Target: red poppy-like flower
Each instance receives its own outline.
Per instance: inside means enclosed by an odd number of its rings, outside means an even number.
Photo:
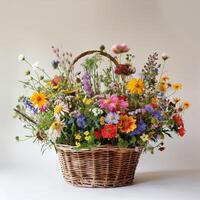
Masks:
[[[104,126],[101,130],[102,137],[105,138],[110,139],[115,137],[117,133],[117,126],[112,124],[108,124],[104,125]]]
[[[173,118],[173,120],[177,123],[179,127],[178,128],[178,133],[181,137],[185,135],[185,130],[183,121],[181,116],[179,115],[174,115]]]
[[[94,131],[94,132],[95,137],[98,141],[102,136],[100,131]]]

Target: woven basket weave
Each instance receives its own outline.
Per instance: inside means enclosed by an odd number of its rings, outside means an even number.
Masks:
[[[133,148],[120,148],[112,146],[101,146],[90,150],[84,149],[77,151],[72,146],[64,145],[57,145],[57,148],[61,167],[64,179],[69,182],[77,186],[90,187],[116,187],[129,185],[133,183],[135,172],[138,162],[142,150],[137,151]]]

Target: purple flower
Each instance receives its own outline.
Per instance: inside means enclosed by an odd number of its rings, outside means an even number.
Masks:
[[[79,128],[84,129],[86,125],[86,119],[84,115],[80,114],[79,114],[76,119],[76,122]]]
[[[105,119],[105,123],[106,122],[109,124],[117,124],[119,120],[119,114],[114,112],[110,112],[106,115]]]
[[[153,117],[160,121],[161,121],[163,117],[162,118],[162,114],[161,111],[157,110],[156,110],[152,113],[153,115]]]
[[[146,110],[144,111],[151,113],[152,114],[154,110],[152,106],[150,105],[145,105],[144,109]]]
[[[160,121],[161,121],[163,117],[162,118],[162,114],[161,111],[157,110],[156,110],[150,105],[146,105],[144,109],[145,109],[145,111],[149,113],[155,118]]]
[[[24,105],[26,109],[28,109],[34,113],[35,114],[37,114],[39,110],[38,108],[33,106],[29,99],[25,97],[23,100]]]
[[[82,78],[83,87],[88,97],[90,97],[94,95],[94,93],[92,89],[91,81],[91,77],[89,73],[87,72],[86,71]]]
[[[143,120],[140,120],[137,125],[137,128],[129,134],[132,135],[139,135],[145,132],[145,131],[147,127],[147,126],[144,122]]]

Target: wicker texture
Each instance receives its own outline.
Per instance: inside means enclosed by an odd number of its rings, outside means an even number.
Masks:
[[[89,187],[117,187],[122,186],[129,185],[133,183],[135,171],[137,166],[140,155],[142,150],[136,151],[132,148],[121,148],[110,146],[103,146],[96,148],[90,150],[84,149],[77,151],[70,146],[66,145],[57,145],[58,153],[63,176],[66,181],[78,186]]]

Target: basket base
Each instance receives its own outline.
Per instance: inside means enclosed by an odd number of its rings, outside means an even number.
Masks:
[[[64,145],[59,145],[57,148],[63,176],[67,182],[79,187],[98,188],[120,187],[125,186],[132,185],[133,183],[135,172],[141,152],[134,149],[128,148],[121,148],[109,146],[105,146],[88,150],[79,150],[81,151],[74,150],[71,146],[70,148]]]

